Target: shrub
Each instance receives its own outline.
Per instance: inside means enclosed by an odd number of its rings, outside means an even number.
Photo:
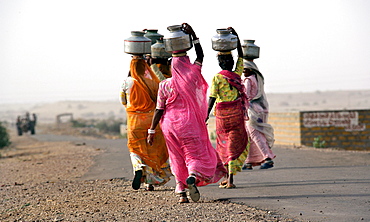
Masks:
[[[120,133],[120,126],[122,123],[122,121],[116,120],[113,118],[111,118],[107,120],[102,120],[98,122],[97,121],[96,128],[97,128],[101,131],[107,133]]]
[[[318,148],[325,148],[326,144],[326,143],[324,140],[323,141],[321,136],[317,136],[319,137],[314,138],[313,147]]]
[[[83,122],[79,120],[71,120],[72,126],[73,127],[86,127],[86,123]]]
[[[9,137],[9,135],[5,126],[4,127],[2,122],[0,122],[0,148],[3,148],[9,146],[11,143]]]
[[[113,117],[106,120],[96,120],[92,119],[88,120],[81,120],[83,119],[75,120],[71,121],[73,127],[93,127],[99,129],[100,132],[107,133],[120,133],[120,125],[124,122],[121,120],[115,120]]]

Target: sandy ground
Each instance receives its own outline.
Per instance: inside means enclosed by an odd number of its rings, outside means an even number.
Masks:
[[[178,204],[173,187],[159,187],[153,192],[148,192],[143,189],[136,191],[132,190],[130,181],[122,179],[85,181],[80,179],[88,170],[93,163],[93,157],[104,152],[88,146],[71,142],[40,142],[27,135],[19,137],[12,132],[11,139],[13,143],[11,147],[4,149],[0,149],[0,221],[295,221],[280,216],[273,212],[265,211],[243,205],[203,198],[201,202],[182,205]],[[104,119],[110,118],[125,119],[125,112],[123,106],[117,101],[96,102],[78,101],[64,101],[55,103],[39,104],[4,104],[0,106],[0,121],[6,121],[11,129],[15,128],[13,124],[18,115],[24,115],[25,112],[36,113],[41,124],[50,123],[55,123],[57,114],[66,113],[72,113],[74,118],[91,119],[95,118]],[[344,91],[283,94],[267,94],[271,112],[306,110],[370,109],[370,90],[361,91]],[[78,131],[49,128],[45,131],[50,133],[63,134],[81,135]],[[63,122],[69,121],[69,117],[65,116]]]
[[[12,132],[11,137],[13,144],[8,148],[0,150],[1,155],[0,162],[1,175],[0,180],[0,221],[296,221],[293,219],[285,218],[273,212],[257,209],[244,205],[205,198],[196,203],[182,204],[177,203],[178,197],[175,196],[173,187],[161,186],[151,192],[141,189],[135,192],[131,187],[131,182],[121,178],[106,180],[84,180],[80,179],[93,163],[93,157],[104,151],[81,144],[70,142],[40,142],[27,135],[19,137]],[[65,130],[48,128],[48,133],[69,134],[77,133],[69,129]]]

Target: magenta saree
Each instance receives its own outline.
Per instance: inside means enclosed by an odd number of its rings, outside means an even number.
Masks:
[[[182,56],[180,57],[173,57],[172,62],[172,78],[166,80],[160,83],[157,108],[165,110],[161,120],[161,127],[166,140],[170,158],[171,169],[176,178],[177,183],[176,192],[180,192],[186,188],[186,180],[189,174],[195,174],[197,179],[196,186],[203,186],[211,183],[215,183],[225,176],[227,172],[222,163],[216,151],[213,147],[209,139],[207,127],[205,121],[207,114],[207,99],[206,95],[208,86],[201,73],[201,66],[196,64],[191,64],[188,56]]]

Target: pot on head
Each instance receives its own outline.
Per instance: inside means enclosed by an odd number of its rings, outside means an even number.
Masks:
[[[212,39],[212,49],[216,51],[226,52],[227,51],[231,51],[237,48],[238,41],[237,36],[234,35],[230,33],[230,31],[226,29],[216,29],[217,35],[213,36]]]
[[[260,51],[260,47],[254,44],[255,40],[244,40],[244,44],[242,46],[243,54],[243,58],[246,59],[255,59],[259,58]]]
[[[167,59],[171,57],[171,53],[167,52],[164,45],[163,40],[157,40],[156,43],[151,46],[151,56],[152,58],[156,58]]]
[[[144,37],[146,37],[150,39],[151,39],[151,43],[152,45],[156,43],[156,41],[160,39],[162,37],[164,36],[160,34],[159,34],[157,29],[148,29],[144,35]]]
[[[165,50],[168,52],[172,53],[183,52],[190,50],[192,47],[192,41],[190,35],[183,32],[182,27],[181,25],[173,25],[166,28],[171,32],[164,36],[163,41],[165,46]]]
[[[124,51],[125,53],[138,55],[145,54],[150,54],[151,52],[151,41],[149,38],[145,37],[144,36],[145,32],[141,31],[132,31],[131,34],[132,36],[124,40]]]

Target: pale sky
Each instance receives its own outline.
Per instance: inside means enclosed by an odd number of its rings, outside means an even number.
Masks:
[[[119,89],[128,72],[131,56],[124,53],[124,39],[130,37],[132,31],[147,29],[158,29],[160,34],[167,34],[167,26],[180,24],[186,22],[191,25],[200,39],[205,55],[202,73],[209,84],[212,78],[220,69],[217,62],[216,53],[211,46],[211,39],[216,33],[216,29],[232,26],[237,32],[241,40],[248,39],[255,39],[255,44],[261,47],[260,58],[254,60],[265,77],[265,92],[270,93],[295,92],[308,92],[334,90],[370,89],[370,0],[311,0],[307,1],[287,0],[269,0],[251,1],[245,0],[213,1],[182,1],[164,0],[160,1],[134,0],[128,1],[94,0],[0,0],[0,103],[46,102],[70,100],[118,100]],[[191,61],[195,61],[195,53],[193,48],[189,53]]]

